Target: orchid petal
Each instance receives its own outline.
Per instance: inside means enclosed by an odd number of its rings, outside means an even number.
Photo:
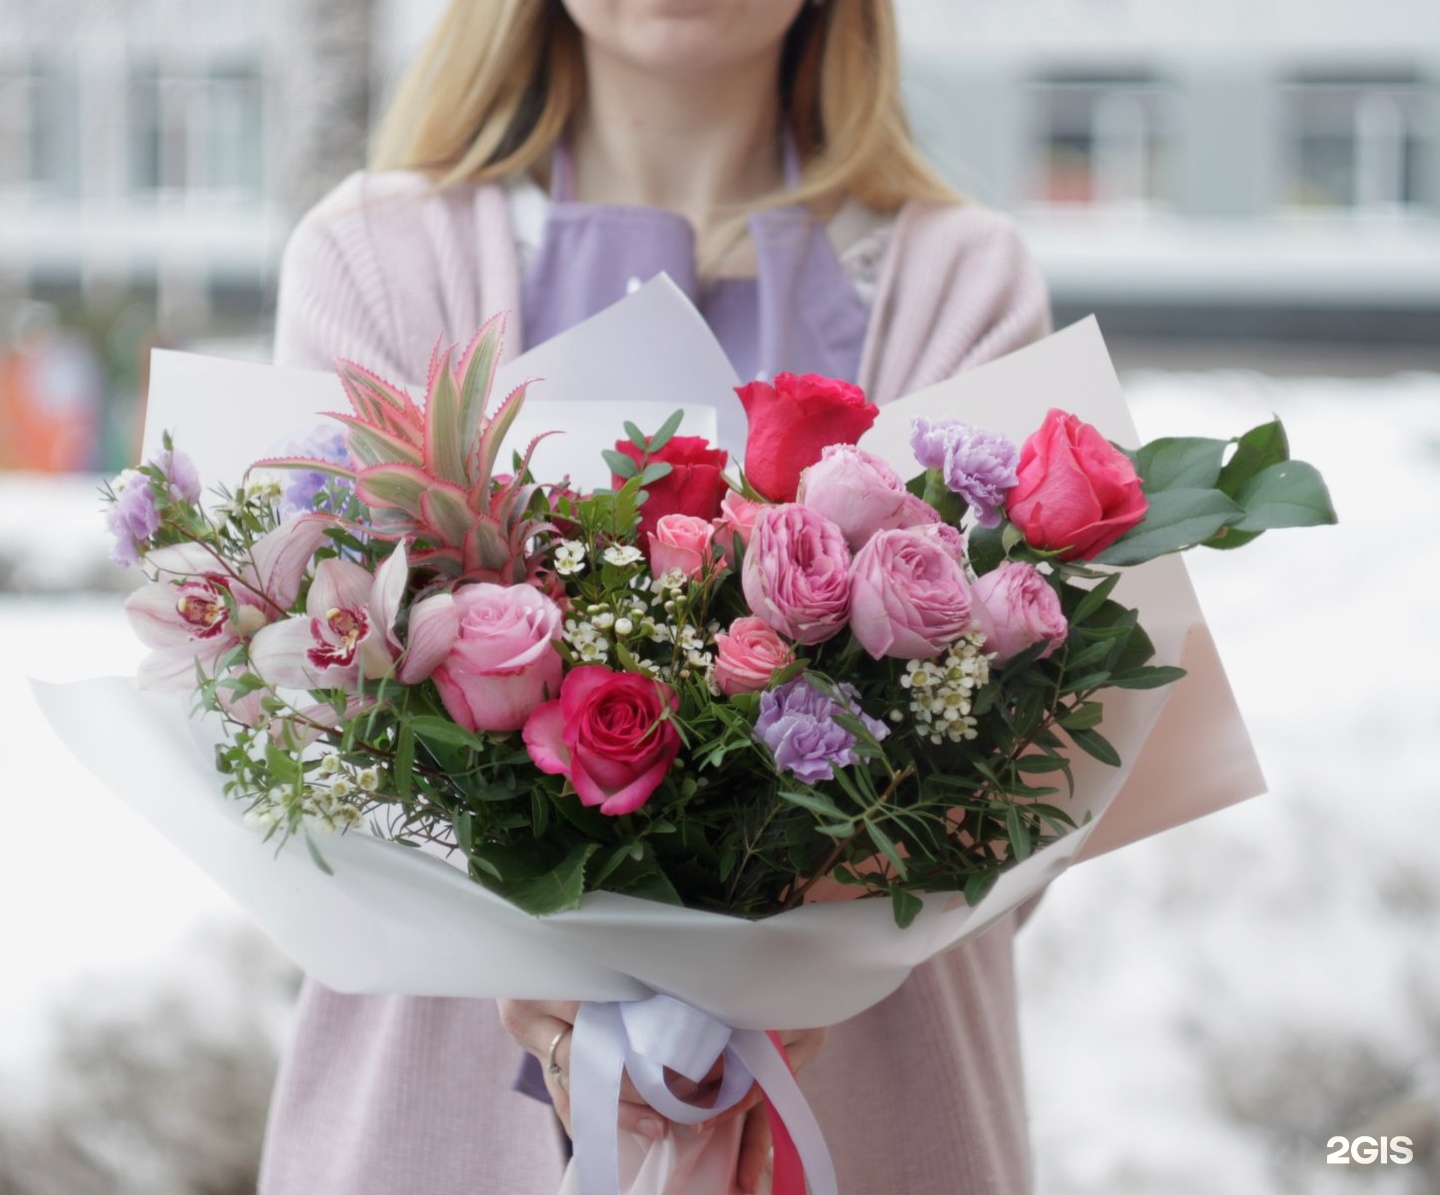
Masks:
[[[272,686],[305,689],[328,687],[348,687],[342,679],[331,679],[332,675],[339,677],[347,673],[353,677],[354,669],[317,668],[308,661],[308,653],[316,644],[309,617],[299,616],[268,625],[255,634],[250,647],[250,659],[253,669]]]
[[[459,634],[459,622],[452,593],[440,593],[425,599],[413,606],[410,613],[408,649],[402,657],[397,676],[401,684],[414,684],[428,678],[449,653]]]
[[[195,691],[197,663],[206,672],[205,665],[211,664],[236,642],[232,639],[204,641],[197,650],[186,647],[173,647],[154,651],[139,664],[136,675],[137,685],[142,690],[161,692],[186,693]]]
[[[409,569],[405,545],[401,542],[376,572],[369,599],[370,613],[374,626],[380,630],[386,641],[393,649],[392,654],[398,654],[400,644],[393,632],[409,576]]]
[[[146,562],[162,578],[192,578],[225,571],[224,566],[215,552],[205,545],[191,542],[168,546],[148,552],[145,557]]]
[[[289,521],[265,535],[253,546],[251,554],[252,568],[245,569],[245,580],[273,603],[287,611],[292,607],[299,592],[301,581],[317,550],[326,543],[326,532],[340,526],[338,520],[326,515],[306,515]]]
[[[324,617],[329,610],[340,609],[358,610],[369,606],[371,592],[376,580],[364,567],[351,561],[328,559],[319,563],[307,598],[306,611],[312,617]]]

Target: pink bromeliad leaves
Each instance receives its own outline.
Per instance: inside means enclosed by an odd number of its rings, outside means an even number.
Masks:
[[[403,390],[350,361],[336,363],[352,412],[331,415],[344,425],[355,467],[302,457],[264,460],[257,465],[317,470],[348,479],[373,516],[364,530],[373,537],[412,541],[411,565],[451,579],[513,584],[537,581],[542,562],[529,548],[544,524],[530,513],[535,487],[523,480],[533,442],[514,477],[499,477],[496,471],[501,445],[524,401],[526,386],[518,387],[491,409],[490,400],[503,337],[504,317],[494,317],[483,326],[456,361],[453,350],[436,349],[430,364],[424,403],[419,405]]]

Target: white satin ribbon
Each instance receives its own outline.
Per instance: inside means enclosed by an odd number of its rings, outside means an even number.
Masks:
[[[622,1003],[582,1002],[574,1028],[569,1066],[574,1154],[581,1195],[619,1195],[618,1103],[625,1071],[648,1104],[673,1122],[690,1125],[702,1124],[738,1104],[757,1081],[790,1131],[804,1167],[812,1195],[838,1195],[834,1166],[819,1127],[781,1053],[762,1031],[735,1030],[677,999],[660,994],[645,1000]],[[678,1099],[664,1083],[666,1067],[699,1084],[722,1056],[725,1064],[720,1091],[712,1107],[698,1107]]]

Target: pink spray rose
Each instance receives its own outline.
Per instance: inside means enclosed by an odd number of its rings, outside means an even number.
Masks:
[[[734,540],[738,538],[743,548],[748,548],[755,520],[760,511],[764,508],[764,504],[747,499],[735,491],[729,490],[722,501],[720,515],[714,520],[715,538],[721,547],[726,565],[733,567],[735,563]]]
[[[1106,440],[1097,429],[1071,414],[1052,408],[1038,430],[1022,446],[1017,472],[1019,481],[1007,498],[1007,514],[1034,547],[1052,551],[1063,549],[1061,560],[1091,559],[1144,519],[1148,506],[1136,471],[1130,459]]]
[[[941,523],[922,527],[896,529],[878,532],[856,556],[851,571],[851,630],[873,658],[925,659],[937,656],[972,627],[972,597],[963,566],[963,543],[955,529]]]
[[[757,517],[742,571],[743,592],[752,612],[781,635],[798,643],[813,644],[829,639],[843,629],[849,613],[849,572],[851,556],[840,529],[821,515],[796,503],[765,508]]]
[[[802,472],[796,502],[823,515],[839,527],[852,551],[858,551],[876,531],[939,522],[939,513],[923,500],[907,492],[904,482],[883,459],[849,444],[825,446],[820,460]]]
[[[631,673],[616,673],[602,666],[587,665],[574,668],[565,676],[558,698],[536,708],[524,725],[524,740],[531,758],[543,773],[567,776],[581,801],[612,817],[632,812],[648,800],[677,756],[680,745],[679,733],[666,715],[679,707],[678,695],[661,681]]]
[[[715,681],[726,696],[759,691],[768,686],[775,672],[788,666],[796,659],[793,647],[780,638],[763,620],[752,616],[736,618],[727,630],[716,635],[717,658],[714,673]]]
[[[698,579],[711,560],[711,545],[715,530],[709,519],[683,514],[669,514],[661,517],[649,535],[649,552],[652,575],[659,577],[672,570],[679,570],[688,580]]]
[[[972,587],[976,615],[985,635],[984,650],[995,654],[994,664],[1000,667],[1038,642],[1049,641],[1040,658],[1047,658],[1065,638],[1069,628],[1057,594],[1033,565],[1022,562],[1006,562],[976,581]]]
[[[447,711],[457,723],[469,730],[504,731],[520,729],[534,709],[561,689],[562,660],[554,644],[561,631],[562,611],[549,597],[529,585],[504,586],[482,583],[460,587],[452,594],[458,636],[433,676]]]

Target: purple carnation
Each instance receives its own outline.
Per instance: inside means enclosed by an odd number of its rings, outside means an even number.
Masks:
[[[780,771],[788,771],[805,783],[834,779],[834,768],[850,766],[856,762],[855,736],[834,720],[837,713],[846,712],[858,717],[876,739],[884,739],[890,731],[883,723],[866,715],[860,707],[856,688],[842,683],[836,687],[846,700],[843,706],[812,685],[802,676],[761,694],[760,714],[755,727],[755,737],[769,748]]]
[[[962,497],[975,512],[979,525],[989,528],[998,526],[1006,495],[1017,483],[1018,449],[1009,439],[999,434],[974,427],[958,419],[946,418],[933,421],[917,416],[912,423],[911,447],[923,467],[941,472],[947,487]]]
[[[106,529],[116,537],[111,552],[111,559],[117,564],[126,567],[138,564],[140,549],[160,527],[160,515],[156,499],[147,478],[137,470],[126,470],[119,475],[111,485],[116,499],[106,515]]]
[[[201,495],[201,486],[198,472],[192,460],[184,453],[172,450],[168,450],[163,452],[151,463],[160,469],[169,481],[170,493],[175,500],[187,503],[197,503]]]

